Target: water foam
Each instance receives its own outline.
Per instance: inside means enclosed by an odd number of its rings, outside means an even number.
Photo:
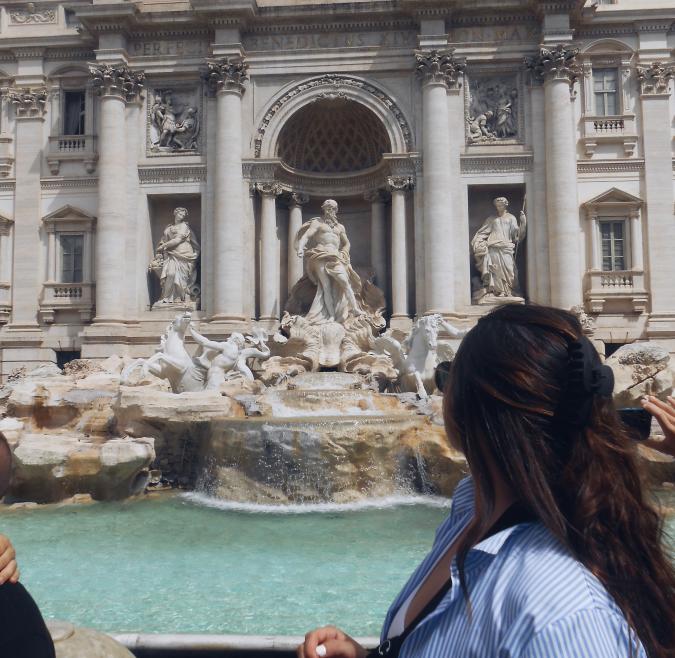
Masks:
[[[452,500],[438,496],[418,495],[394,495],[382,497],[375,497],[347,503],[302,503],[280,504],[265,504],[231,501],[215,498],[201,492],[187,492],[180,495],[180,498],[197,505],[229,511],[263,514],[304,514],[354,512],[377,509],[390,509],[405,506],[421,505],[436,508],[449,508]]]

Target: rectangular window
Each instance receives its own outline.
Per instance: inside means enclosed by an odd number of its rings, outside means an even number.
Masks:
[[[595,102],[595,113],[599,116],[615,116],[619,114],[618,99],[618,70],[613,68],[606,69],[593,69],[593,82]]]
[[[85,92],[81,90],[76,91],[64,91],[64,112],[63,135],[85,135]]]
[[[60,235],[60,241],[62,258],[61,277],[61,282],[66,283],[78,283],[83,281],[83,261],[84,235]]]
[[[627,269],[626,264],[626,245],[625,234],[626,220],[609,220],[600,222],[601,243],[602,255],[602,271],[623,271]]]

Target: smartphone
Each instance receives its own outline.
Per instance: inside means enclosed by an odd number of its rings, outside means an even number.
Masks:
[[[641,408],[619,408],[618,412],[621,419],[633,439],[639,441],[644,441],[648,439],[651,431],[652,415],[647,411]]]

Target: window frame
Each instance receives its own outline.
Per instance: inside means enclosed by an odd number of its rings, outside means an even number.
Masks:
[[[597,217],[597,229],[599,232],[599,244],[600,248],[599,259],[600,270],[604,272],[612,272],[631,271],[630,252],[630,225],[628,216],[616,216],[602,215]],[[603,226],[611,226],[610,247],[610,259],[612,267],[605,270],[604,263],[606,257],[603,252],[605,238],[603,234]],[[615,244],[619,239],[622,243],[622,255],[618,257],[615,253]],[[614,238],[614,226],[619,225],[622,227],[622,238]],[[623,259],[623,267],[619,268],[615,267],[615,261],[619,258]]]
[[[57,281],[59,283],[80,284],[85,282],[85,251],[86,237],[84,231],[59,231],[56,236],[58,245]],[[71,280],[66,280],[65,273],[65,257],[66,253],[64,247],[63,238],[76,237],[81,238],[80,246],[81,250],[80,259],[80,279],[75,279],[75,274],[78,270],[75,266],[76,251],[73,252],[73,266],[71,270],[73,274]]]
[[[596,67],[592,69],[592,81],[593,105],[594,115],[598,117],[618,117],[623,115],[619,110],[623,109],[620,100],[620,86],[619,82],[620,72],[618,67]],[[603,76],[603,90],[597,90],[596,85],[596,75],[602,72],[603,74],[610,71],[614,72],[614,90],[605,90],[606,78]],[[607,111],[608,107],[608,98],[611,94],[614,98],[615,112],[611,113]],[[598,102],[600,96],[603,105],[602,112]]]

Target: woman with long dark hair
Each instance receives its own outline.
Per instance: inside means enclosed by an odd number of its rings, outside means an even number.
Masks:
[[[506,304],[486,316],[464,337],[444,387],[444,413],[448,440],[465,454],[472,474],[457,486],[450,515],[437,531],[435,545],[394,602],[386,618],[379,647],[372,656],[486,658],[619,658],[632,656],[662,658],[675,656],[675,572],[664,550],[661,520],[642,484],[633,445],[611,402],[613,378],[572,314],[554,308]],[[333,626],[310,632],[298,650],[299,658],[364,658],[369,652]]]

